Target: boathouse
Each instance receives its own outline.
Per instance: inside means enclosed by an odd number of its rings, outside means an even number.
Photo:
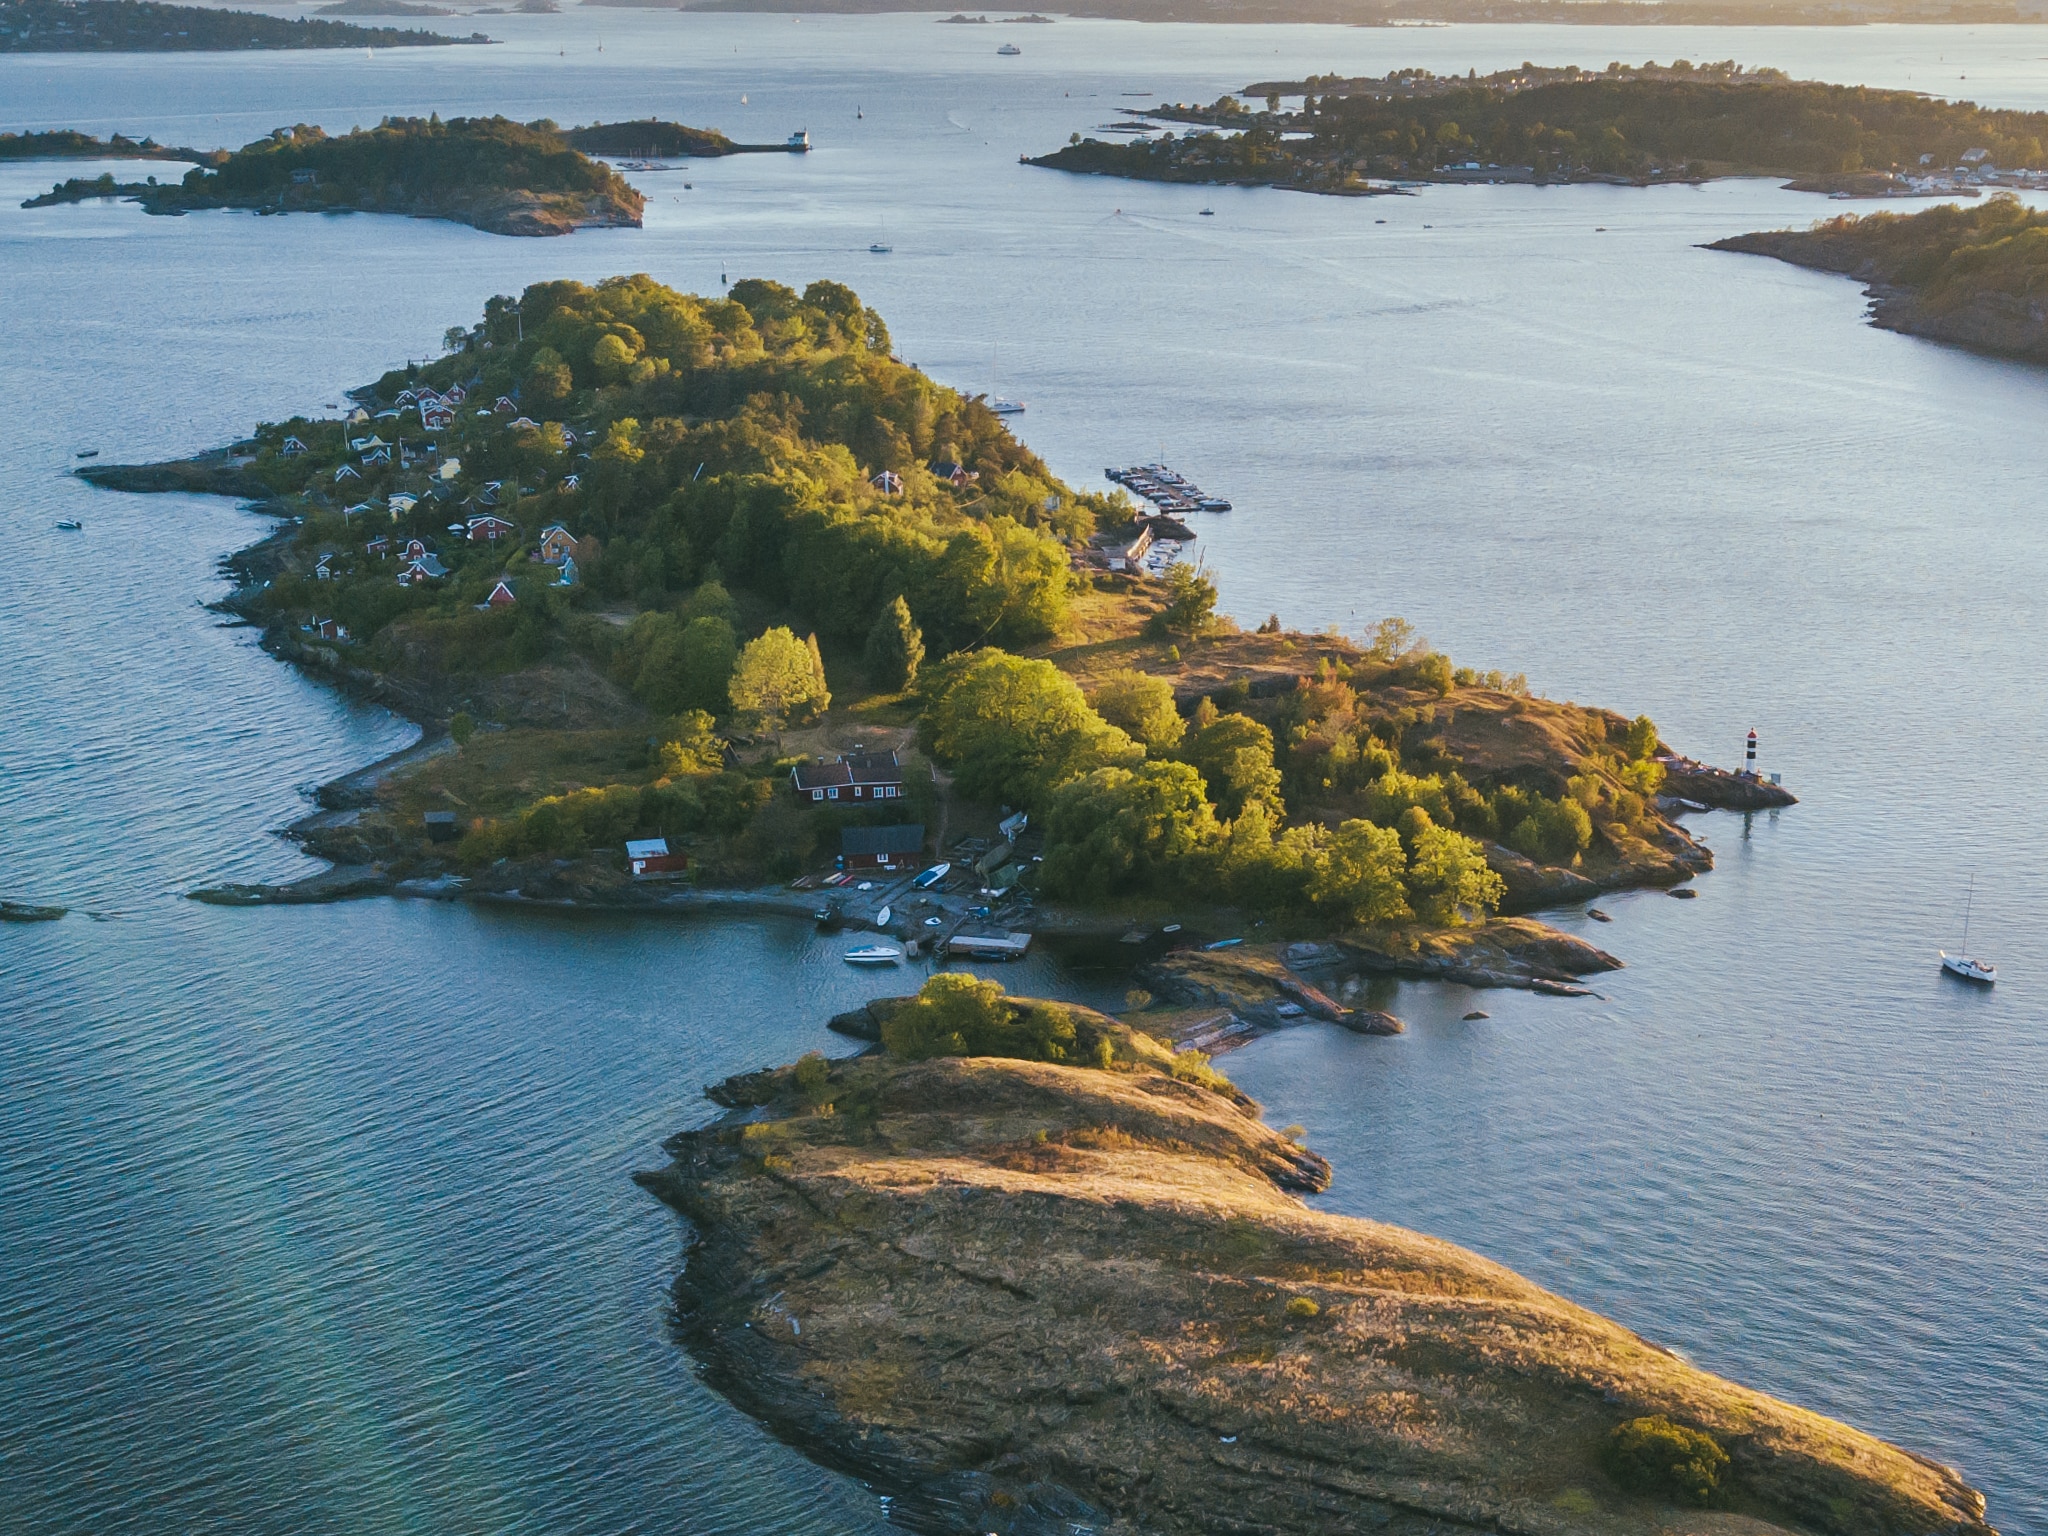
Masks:
[[[889,869],[916,864],[922,855],[925,829],[920,823],[880,827],[848,827],[842,830],[842,852],[838,862],[845,869]]]
[[[687,854],[671,853],[666,838],[628,840],[625,848],[631,874],[637,879],[656,878],[673,875],[687,870],[689,863]]]

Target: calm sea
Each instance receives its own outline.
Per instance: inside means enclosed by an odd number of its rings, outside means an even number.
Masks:
[[[528,281],[640,271],[698,291],[746,274],[849,281],[887,314],[903,353],[947,381],[1025,398],[1019,431],[1071,480],[1161,455],[1238,505],[1199,526],[1232,613],[1313,628],[1404,614],[1462,662],[1524,670],[1541,691],[1650,713],[1677,746],[1729,762],[1751,726],[1804,803],[1778,816],[1703,820],[1721,864],[1692,903],[1623,896],[1594,936],[1629,962],[1590,1000],[1399,988],[1402,1039],[1301,1028],[1232,1058],[1233,1074],[1337,1163],[1329,1207],[1403,1222],[1472,1246],[1726,1373],[1963,1466],[2008,1532],[2047,1534],[2048,1132],[2042,666],[2048,375],[1868,329],[1853,285],[1697,245],[1840,210],[1759,182],[1655,190],[1454,188],[1371,202],[1070,179],[1015,163],[1153,93],[1204,100],[1263,75],[1693,56],[2048,108],[2048,30],[1983,28],[1780,31],[935,26],[930,18],[714,17],[591,10],[485,20],[501,48],[347,54],[0,59],[0,128],[76,125],[210,147],[304,120],[340,130],[391,113],[503,113],[576,122],[656,113],[763,141],[806,127],[818,149],[647,174],[648,228],[527,242],[390,218],[145,217],[129,206],[15,207],[77,166],[0,166],[0,895],[73,906],[62,924],[0,928],[0,1526],[11,1532],[845,1532],[879,1525],[877,1500],[779,1446],[698,1383],[663,1318],[685,1234],[626,1178],[705,1113],[704,1081],[836,1042],[823,1017],[874,989],[799,926],[544,918],[381,901],[320,909],[224,911],[179,899],[203,882],[288,877],[308,866],[274,836],[314,783],[404,743],[410,727],[306,684],[200,606],[223,590],[215,562],[265,526],[224,501],[97,494],[64,477],[80,450],[137,460],[215,445],[258,419],[318,408]],[[1972,941],[2008,978],[1987,994],[1941,980],[1974,878]],[[1046,956],[1011,981],[1111,1001],[1117,976]]]

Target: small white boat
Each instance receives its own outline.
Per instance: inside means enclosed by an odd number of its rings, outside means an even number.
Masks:
[[[1002,416],[1018,415],[1024,412],[1026,408],[1024,402],[1001,398],[993,398],[988,403],[989,409],[995,414]]]
[[[842,958],[849,964],[867,966],[894,965],[903,960],[903,952],[895,946],[874,944],[856,947],[845,952]]]
[[[1953,957],[1944,950],[1938,950],[1942,970],[1965,980],[1985,984],[1995,983],[1997,974],[1995,966],[1980,958],[1969,957],[1967,953],[1967,938],[1974,893],[1974,875],[1966,899],[1966,910],[1961,951]]]
[[[885,928],[891,920],[894,911],[891,906],[885,905],[875,914],[874,925],[879,928]]]
[[[56,527],[61,530],[68,531],[82,531],[82,522],[75,519],[62,519],[57,522]]]
[[[924,871],[913,880],[913,887],[917,889],[928,889],[942,881],[951,870],[951,862],[940,862]]]
[[[1011,43],[1005,42],[996,51],[999,56],[1013,57],[1020,56],[1022,52],[1021,48]]]
[[[1980,959],[1961,954],[1952,956],[1945,951],[1938,951],[1943,970],[1965,980],[1990,984],[1997,980],[1996,966]]]
[[[889,254],[892,250],[892,246],[879,242],[873,242],[868,248],[869,252],[875,254]]]

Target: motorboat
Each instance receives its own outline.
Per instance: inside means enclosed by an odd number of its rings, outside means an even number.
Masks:
[[[1021,48],[1014,44],[1005,42],[996,51],[999,56],[1011,57],[1020,56],[1022,52]]]
[[[952,868],[950,862],[940,862],[921,873],[912,882],[914,888],[922,890],[931,888],[943,880]]]
[[[869,252],[875,254],[887,254],[893,250],[891,245],[879,242],[872,242],[868,248]]]
[[[1205,207],[1199,211],[1200,216],[1214,216],[1214,209],[1209,207]]]
[[[896,965],[904,958],[902,950],[892,945],[872,944],[855,947],[845,952],[842,958],[849,964],[864,966]]]
[[[875,914],[874,925],[878,928],[885,928],[891,920],[893,913],[892,906],[885,905]]]
[[[995,415],[1006,416],[1021,414],[1027,409],[1023,402],[998,397],[988,401],[988,407]]]
[[[82,522],[76,519],[67,519],[58,520],[56,527],[61,530],[70,531],[82,531]]]

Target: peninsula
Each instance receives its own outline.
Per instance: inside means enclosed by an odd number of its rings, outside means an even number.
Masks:
[[[284,19],[253,12],[164,4],[151,0],[0,0],[0,52],[157,52],[420,47],[491,41],[481,32],[462,39],[420,30],[359,26],[319,19]]]
[[[1276,616],[1249,633],[1215,614],[1216,584],[1186,559],[1147,570],[1145,552],[1192,538],[1186,525],[1062,483],[992,412],[892,357],[886,324],[845,286],[744,280],[719,299],[684,295],[644,277],[537,284],[448,335],[448,355],[364,386],[347,418],[277,422],[225,453],[183,465],[81,471],[110,487],[224,489],[262,497],[293,520],[242,559],[231,609],[261,627],[274,652],[422,721],[429,740],[398,765],[332,791],[298,835],[344,871],[311,891],[222,890],[214,900],[268,900],[372,890],[650,906],[781,895],[785,904],[915,939],[1077,927],[1118,934],[1135,924],[1296,941],[1350,934],[1357,966],[1529,985],[1616,963],[1545,929],[1496,918],[1627,886],[1672,887],[1712,864],[1675,818],[1701,804],[1790,805],[1776,786],[1700,769],[1668,754],[1650,720],[1534,697],[1519,678],[1458,667],[1397,618],[1359,639],[1286,632]],[[888,896],[822,888],[840,862],[913,873],[928,856],[958,863],[949,887]]]
[[[454,221],[499,235],[564,235],[581,227],[639,226],[645,199],[615,171],[569,145],[552,124],[522,125],[503,119],[434,119],[387,119],[374,128],[331,137],[315,125],[283,128],[237,151],[208,153],[178,182],[117,183],[111,175],[72,179],[23,204],[30,208],[111,196],[133,199],[151,214],[181,214],[202,209],[234,208],[263,212],[375,212]]]
[[[1173,1053],[1144,1030],[1083,1008],[1005,996],[995,983],[950,973],[887,1008],[880,1049],[846,1061],[814,1056],[707,1090],[731,1115],[666,1143],[670,1165],[639,1180],[690,1220],[697,1238],[673,1290],[679,1334],[715,1388],[809,1455],[889,1495],[897,1524],[927,1532],[1384,1533],[1671,1536],[1673,1532],[1992,1535],[1980,1496],[1955,1472],[1842,1424],[1726,1381],[1477,1255],[1412,1231],[1311,1209],[1298,1196],[1329,1184],[1328,1163],[1259,1119],[1258,1108],[1194,1052]]]
[[[1150,120],[1188,125],[1181,134],[1114,144],[1076,135],[1069,146],[1027,162],[1056,169],[1150,180],[1267,185],[1340,195],[1395,191],[1398,182],[1613,182],[1638,185],[1726,176],[1785,176],[1801,190],[1913,195],[2006,174],[2022,185],[2048,184],[2048,113],[1991,110],[1910,93],[1791,80],[1780,72],[1679,60],[1666,67],[1523,68],[1463,79],[1404,69],[1382,78],[1325,77],[1253,84],[1240,94],[1264,100],[1263,112],[1230,95],[1207,107],[1179,105],[1130,114],[1135,128]],[[1282,99],[1299,95],[1299,109],[1282,111]]]
[[[1998,195],[1975,207],[1938,206],[1909,217],[1888,212],[1831,219],[1808,230],[1753,233],[1716,241],[1709,249],[1764,255],[1814,269],[1849,276],[1864,284],[1872,301],[1871,321],[1879,327],[2048,365],[2048,213],[2032,210],[2011,195]]]

